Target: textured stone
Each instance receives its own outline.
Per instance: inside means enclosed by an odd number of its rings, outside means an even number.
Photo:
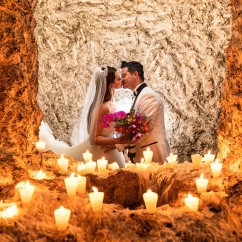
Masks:
[[[221,90],[225,76],[225,51],[231,37],[231,8],[229,0],[213,1],[209,0],[149,1],[129,1],[123,0],[97,1],[93,0],[74,2],[66,0],[60,2],[49,0],[40,0],[36,8],[35,15],[37,23],[35,34],[38,42],[40,64],[38,102],[44,112],[45,120],[54,132],[56,138],[68,142],[76,121],[80,116],[87,88],[94,66],[99,65],[113,65],[118,67],[122,60],[137,60],[144,64],[146,82],[158,92],[164,100],[166,128],[173,153],[177,153],[179,161],[190,160],[190,155],[197,152],[204,154],[209,148],[217,154],[217,128],[220,111],[220,100]]]

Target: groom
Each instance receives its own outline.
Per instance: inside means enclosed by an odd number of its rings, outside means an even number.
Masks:
[[[136,112],[140,112],[145,114],[150,117],[153,122],[153,128],[150,133],[145,135],[139,140],[137,142],[130,145],[131,149],[129,151],[130,157],[135,163],[140,162],[143,157],[143,152],[148,146],[153,152],[153,162],[158,162],[163,164],[167,156],[169,156],[170,148],[167,140],[165,127],[164,120],[164,108],[163,103],[160,96],[153,90],[144,82],[144,73],[142,64],[138,62],[134,61],[127,62],[123,61],[121,65],[121,76],[123,88],[127,88],[133,91],[135,96],[132,106]],[[120,151],[124,149],[124,145],[116,145],[117,149]]]

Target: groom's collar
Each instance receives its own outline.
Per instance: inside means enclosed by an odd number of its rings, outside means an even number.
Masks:
[[[133,93],[134,93],[135,97],[136,96],[142,91],[142,89],[146,87],[147,85],[147,84],[143,82],[141,83],[137,86],[136,87]]]

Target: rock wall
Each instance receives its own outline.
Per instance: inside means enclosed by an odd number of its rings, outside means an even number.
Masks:
[[[66,0],[60,1],[40,0],[35,11],[35,16],[37,23],[35,34],[39,49],[39,85],[38,102],[44,114],[44,118],[54,132],[55,137],[68,142],[75,123],[81,114],[81,110],[87,87],[94,65],[112,65],[117,67],[122,60],[137,60],[144,64],[146,82],[160,94],[164,101],[166,113],[165,114],[167,130],[173,153],[178,153],[180,161],[189,160],[192,153],[200,152],[202,155],[208,148],[217,153],[217,128],[220,109],[220,99],[223,82],[225,75],[225,52],[231,37],[231,8],[229,0],[213,1],[209,0],[147,1],[139,1],[111,0],[107,1],[95,0],[76,1]]]
[[[242,161],[241,150],[242,152],[242,139],[241,141],[242,133],[242,64],[242,45],[241,41],[242,33],[241,24],[242,18],[240,14],[240,10],[242,6],[242,1],[232,1],[233,25],[233,33],[230,46],[227,51],[227,55],[226,62],[227,67],[226,74],[227,72],[226,79],[224,85],[223,93],[221,101],[222,110],[219,127],[218,134],[218,145],[220,152],[220,156],[224,161],[226,163],[226,167],[230,170],[234,172],[238,172],[238,169],[242,169],[240,165]]]
[[[8,0],[4,0],[0,2],[1,23],[0,28],[1,43],[0,41],[0,129],[0,160],[5,159],[10,160],[12,155],[19,159],[23,155],[28,155],[33,151],[34,145],[38,138],[38,128],[43,117],[42,113],[37,103],[36,98],[38,91],[38,74],[37,45],[34,35],[35,21],[33,17],[35,2],[26,0],[20,1]]]

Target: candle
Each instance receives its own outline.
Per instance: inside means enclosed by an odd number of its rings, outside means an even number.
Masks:
[[[96,162],[95,162],[91,160],[89,161],[85,164],[86,166],[87,173],[90,173],[95,172],[96,166]]]
[[[196,179],[196,183],[197,191],[198,193],[202,193],[207,191],[208,179],[204,179],[203,176],[204,178],[204,174],[202,173],[199,179]]]
[[[40,139],[39,141],[35,143],[36,147],[36,149],[40,152],[44,152],[45,150],[45,142],[42,142]]]
[[[77,171],[82,171],[86,170],[86,166],[82,161],[77,167]]]
[[[117,162],[112,162],[114,163],[109,164],[109,168],[113,170],[119,169],[119,166]]]
[[[215,161],[216,162],[214,162],[210,164],[213,177],[214,178],[218,178],[221,174],[222,167],[222,163],[219,163],[219,161],[217,157]]]
[[[173,165],[177,163],[176,158],[177,160],[177,155],[172,155],[174,154],[170,153],[170,156],[166,157],[166,159],[168,163]]]
[[[29,183],[28,179],[25,184],[23,186],[19,187],[19,189],[21,201],[24,204],[29,203],[31,201],[34,189],[34,186],[29,184]]]
[[[6,218],[10,218],[16,216],[18,212],[18,210],[16,204],[13,205],[4,210],[0,212],[0,217]]]
[[[92,155],[91,152],[90,154],[88,150],[84,153],[83,154],[84,163],[86,163],[91,160],[92,160]]]
[[[70,177],[65,178],[64,181],[66,188],[68,196],[71,196],[76,195],[77,188],[78,184],[78,180],[75,176],[74,178],[74,172],[73,172]]]
[[[84,194],[85,194],[86,190],[86,178],[87,177],[83,176],[78,175],[77,178],[78,181],[77,192],[79,195]]]
[[[46,174],[42,172],[44,171],[40,170],[39,173],[38,171],[34,177],[36,179],[41,180],[46,178]]]
[[[153,192],[150,190],[147,191],[147,192],[143,194],[143,198],[145,203],[147,213],[150,214],[154,214],[156,210],[157,202],[158,198],[158,194],[154,192]]]
[[[67,172],[68,168],[68,159],[64,158],[64,157],[62,154],[61,156],[57,161],[58,164],[61,171],[66,172]]]
[[[146,151],[143,151],[143,155],[144,157],[145,163],[149,163],[152,162],[153,155],[153,151],[151,151],[149,147],[148,147]]]
[[[125,168],[131,167],[135,164],[131,163],[130,159],[129,161],[125,163]]]
[[[98,169],[99,171],[104,170],[106,170],[106,168],[108,161],[104,159],[106,158],[102,157],[102,159],[98,159],[97,161]]]
[[[150,164],[144,163],[144,158],[142,158],[141,161],[141,163],[136,163],[137,170],[140,171],[146,171],[148,169],[149,165]]]
[[[191,154],[192,163],[195,164],[193,165],[197,167],[200,166],[201,162],[202,164],[202,156],[199,154],[193,154],[192,156]]]
[[[185,198],[185,203],[188,208],[190,208],[191,211],[196,211],[198,210],[199,198],[195,197],[194,197],[190,194],[189,193],[187,198]]]
[[[209,149],[208,154],[204,154],[205,164],[207,164],[207,165],[214,161],[215,156],[213,153],[212,155]]]
[[[55,210],[54,213],[55,220],[57,229],[59,231],[66,230],[66,229],[68,225],[69,220],[71,212],[70,210],[65,208],[62,205],[60,208]]]
[[[93,212],[97,212],[101,210],[102,208],[104,196],[104,193],[102,192],[98,192],[97,188],[96,187],[92,187],[92,188],[94,192],[89,193],[89,197],[91,205]]]

